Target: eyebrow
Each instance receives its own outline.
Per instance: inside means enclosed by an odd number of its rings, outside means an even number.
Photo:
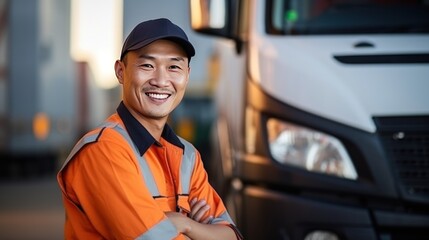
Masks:
[[[138,56],[139,59],[143,59],[154,60],[157,58],[153,56],[148,54],[142,54]],[[185,62],[185,59],[183,57],[177,56],[179,57],[171,57],[170,60],[174,61],[178,61],[178,62],[182,61]]]

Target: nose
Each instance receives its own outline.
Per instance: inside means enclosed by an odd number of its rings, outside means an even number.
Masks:
[[[163,87],[168,86],[169,82],[169,75],[167,70],[160,68],[159,68],[154,71],[154,73],[153,77],[150,81],[150,84],[154,86],[161,87]]]

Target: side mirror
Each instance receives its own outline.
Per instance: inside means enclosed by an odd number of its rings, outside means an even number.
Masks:
[[[234,39],[234,35],[233,22],[236,20],[232,18],[232,10],[231,8],[234,1],[226,0],[190,0],[190,5],[191,25],[192,29],[196,31],[201,33]]]

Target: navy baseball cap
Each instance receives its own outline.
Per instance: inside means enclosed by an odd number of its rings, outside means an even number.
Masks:
[[[142,22],[135,27],[130,33],[126,39],[123,45],[121,53],[121,61],[128,51],[136,50],[145,46],[157,40],[161,39],[165,39],[173,41],[177,43],[182,46],[187,55],[189,59],[195,55],[195,50],[193,46],[189,41],[187,36],[183,30],[178,26],[174,24],[169,20],[165,18],[160,18],[158,19],[150,20]]]

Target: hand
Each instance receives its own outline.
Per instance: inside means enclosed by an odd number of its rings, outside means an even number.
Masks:
[[[221,224],[205,224],[197,221],[181,213],[177,212],[165,212],[166,215],[176,228],[178,232],[182,233],[186,239],[227,239],[236,240],[237,238],[235,232],[228,226]],[[194,200],[190,202],[192,206],[191,209],[195,211],[197,216],[202,212],[206,214],[207,210],[202,210],[205,206],[209,206],[204,202]],[[201,220],[203,221],[207,220],[207,217],[205,220]]]
[[[166,215],[176,228],[178,232],[182,234],[187,239],[225,239],[236,240],[237,238],[235,232],[228,226],[221,224],[206,224],[198,222],[183,214],[178,212],[165,212]],[[204,206],[208,204],[199,203],[198,206]],[[194,206],[198,201],[194,200],[192,205]],[[197,208],[201,211],[201,207]]]
[[[190,219],[181,213],[175,212],[166,212],[165,214],[174,225],[176,227],[177,231],[186,235],[190,230],[191,226],[190,225]]]
[[[191,211],[189,214],[189,217],[194,220],[200,223],[208,224],[213,218],[213,216],[209,216],[203,219],[202,219],[207,212],[209,211],[210,207],[205,200],[199,200],[199,201],[195,198],[193,199],[192,199],[190,203]]]

